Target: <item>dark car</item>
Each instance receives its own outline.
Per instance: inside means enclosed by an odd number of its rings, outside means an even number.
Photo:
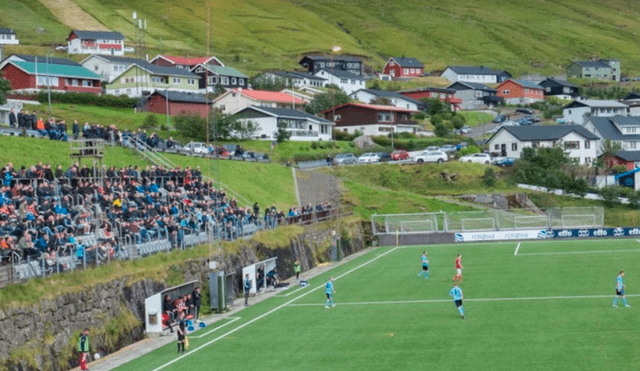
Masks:
[[[514,165],[516,159],[512,157],[505,157],[497,159],[493,162],[493,164],[499,166],[506,167]]]
[[[390,154],[386,152],[378,152],[379,162],[387,162],[392,160],[392,158]]]
[[[502,123],[506,120],[506,116],[501,114],[495,117],[492,122],[495,123]]]
[[[517,108],[516,111],[516,113],[526,114],[528,115],[532,115],[534,111],[528,108]]]

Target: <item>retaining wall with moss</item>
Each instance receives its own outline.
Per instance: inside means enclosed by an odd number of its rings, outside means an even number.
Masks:
[[[0,371],[65,370],[78,366],[76,350],[79,333],[86,327],[90,328],[92,353],[108,354],[144,338],[144,299],[162,290],[187,281],[200,280],[203,284],[203,314],[208,312],[208,286],[209,260],[215,260],[220,268],[235,273],[240,283],[242,267],[277,255],[279,276],[286,278],[293,275],[293,262],[298,259],[305,270],[329,260],[332,230],[339,231],[344,256],[364,249],[369,239],[362,220],[353,217],[306,227],[290,226],[259,233],[250,240],[225,243],[215,247],[203,246],[191,250],[170,252],[135,261],[119,262],[85,271],[33,280],[21,285],[11,285],[0,290]]]

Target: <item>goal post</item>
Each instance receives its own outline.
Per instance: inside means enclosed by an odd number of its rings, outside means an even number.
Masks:
[[[442,232],[442,222],[444,219],[444,213],[418,213],[414,214],[396,214],[372,215],[372,227],[374,235],[383,234],[397,234],[395,233],[406,234],[431,233]]]
[[[461,226],[463,231],[481,231],[496,230],[495,219],[493,218],[468,218],[464,219],[461,219]]]
[[[546,215],[536,216],[518,216],[514,217],[514,225],[516,229],[544,228],[548,228],[549,220]]]
[[[584,215],[561,215],[561,226],[564,228],[574,227],[575,228],[594,227],[598,226],[596,222],[596,214],[588,214]]]
[[[428,219],[420,221],[400,221],[400,233],[433,233],[437,230],[435,230],[433,221]]]
[[[547,209],[547,214],[549,218],[551,227],[560,228],[586,228],[593,227],[595,228],[604,226],[604,208],[599,206],[595,207],[576,207],[554,208]]]

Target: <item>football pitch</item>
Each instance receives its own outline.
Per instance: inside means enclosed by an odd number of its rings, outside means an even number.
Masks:
[[[541,241],[389,247],[380,247],[311,280],[308,288],[293,288],[189,335],[190,348],[179,357],[174,343],[152,352],[116,369],[120,371],[291,370],[414,370],[423,368],[435,370],[637,370],[640,363],[640,289],[640,241],[634,239],[614,240],[585,240]],[[449,294],[454,274],[454,260],[458,253],[462,254],[465,319],[461,319]],[[619,300],[617,309],[612,307],[616,276],[621,269],[626,270],[625,283],[630,308],[625,308]],[[335,277],[335,308],[325,309],[325,282],[330,275]],[[421,268],[420,257],[425,249],[429,253],[430,279],[417,278]]]

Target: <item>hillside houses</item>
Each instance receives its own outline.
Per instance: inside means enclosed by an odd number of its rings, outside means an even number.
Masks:
[[[125,38],[121,32],[100,31],[72,30],[67,38],[68,45],[67,50],[69,54],[102,54],[120,56],[124,56],[124,42]]]
[[[322,55],[307,55],[302,58],[299,63],[302,66],[310,73],[315,74],[321,70],[334,71],[346,71],[358,76],[362,75],[363,66],[361,60],[355,57],[343,55],[330,56]]]
[[[527,105],[544,100],[544,88],[534,83],[528,81],[513,79],[508,79],[496,87],[497,95],[502,98],[506,104],[521,105]]]
[[[612,100],[596,100],[580,99],[570,103],[563,108],[563,120],[565,123],[576,124],[583,124],[588,117],[602,117],[623,116],[627,116],[629,111],[629,106],[618,101]]]
[[[10,82],[12,91],[30,93],[50,89],[56,92],[80,92],[98,94],[102,92],[100,76],[79,65],[45,63],[46,58],[41,58],[36,62],[9,60],[0,69],[4,78]]]
[[[600,59],[596,61],[576,61],[571,63],[567,68],[567,75],[571,77],[602,80],[620,81],[621,73],[621,69],[620,61],[616,59]]]
[[[10,28],[0,28],[0,45],[18,45],[19,43],[19,39],[18,39],[14,30]]]
[[[491,84],[500,83],[513,76],[506,71],[498,71],[485,66],[448,66],[441,75],[441,77],[445,78],[452,83],[459,82],[465,82],[485,84]]]
[[[396,92],[371,89],[361,89],[349,95],[354,99],[369,104],[375,104],[376,101],[385,100],[391,105],[395,107],[408,109],[410,110],[417,111],[422,109],[423,103],[419,101],[405,96]]]
[[[197,92],[199,88],[198,83],[199,76],[183,69],[159,66],[144,62],[137,62],[129,66],[126,70],[115,77],[112,82],[106,85],[106,90],[107,94],[116,95],[120,95],[124,94],[130,97],[140,97],[151,94],[157,90],[188,92]]]
[[[256,106],[276,108],[293,108],[300,107],[306,104],[305,100],[285,93],[259,90],[236,88],[238,89],[230,89],[213,100],[213,109],[225,114],[234,114],[250,106]]]
[[[396,57],[391,57],[384,66],[382,74],[388,76],[392,79],[409,79],[419,77],[424,75],[424,66],[421,62],[414,58]]]

